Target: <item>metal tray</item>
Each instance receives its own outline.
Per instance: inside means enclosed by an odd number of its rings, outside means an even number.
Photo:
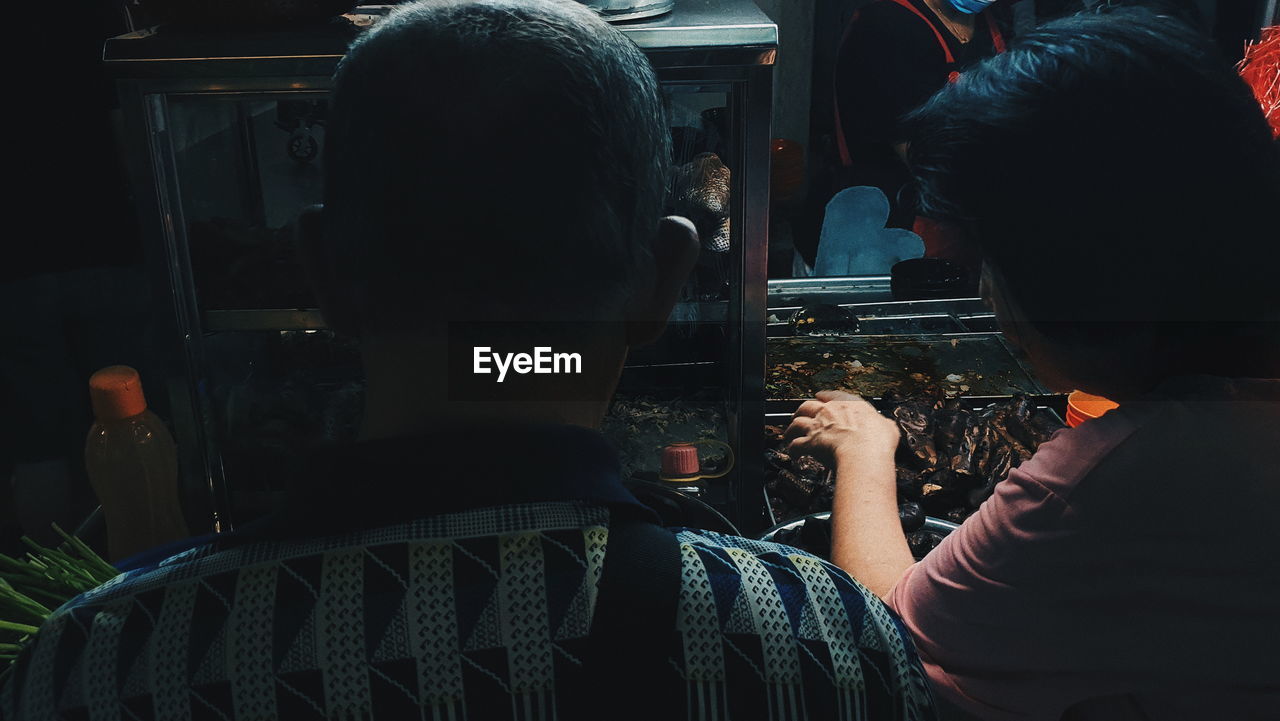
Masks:
[[[805,515],[778,524],[766,530],[759,536],[759,540],[771,542],[778,533],[782,531],[794,530],[810,519],[827,520],[831,514],[830,510]],[[925,530],[948,534],[958,528],[959,525],[945,520],[932,517],[926,517],[925,524],[918,530]]]
[[[1050,417],[1065,427],[1066,396],[1062,394],[1047,394],[1043,395],[1028,396],[1039,412],[1049,413]],[[765,419],[766,425],[788,425],[799,404],[804,401],[793,399],[767,401]],[[1009,396],[967,396],[960,399],[966,408],[975,411],[980,411],[993,403],[1008,400]],[[881,399],[870,399],[871,404],[882,412],[892,404]]]
[[[860,335],[908,334],[956,332],[995,332],[994,315],[980,298],[962,298],[960,299],[899,301],[887,300],[866,300],[833,303],[847,310],[859,320]],[[792,336],[791,316],[802,307],[814,303],[828,303],[847,299],[820,296],[771,297],[768,312],[767,332],[769,337]]]
[[[953,397],[1005,397],[1018,393],[1039,397],[1048,394],[999,333],[959,333],[955,334],[863,335],[840,337],[792,337],[768,339],[765,383],[766,399],[797,401],[811,397],[817,391],[831,388],[846,390],[874,400],[892,391],[902,395],[926,394]]]

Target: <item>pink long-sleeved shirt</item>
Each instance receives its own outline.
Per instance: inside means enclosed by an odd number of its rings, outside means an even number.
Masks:
[[[1280,720],[1280,380],[1239,380],[1197,376],[1166,383],[1153,395],[1056,435],[1003,481],[983,507],[895,585],[888,599],[914,637],[937,694],[982,719]]]

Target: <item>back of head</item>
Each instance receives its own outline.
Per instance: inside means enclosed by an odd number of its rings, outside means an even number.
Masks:
[[[353,44],[337,72],[326,133],[325,235],[320,261],[333,284],[325,300],[362,333],[414,328],[432,320],[578,320],[615,317],[630,288],[652,270],[648,245],[661,210],[669,146],[657,81],[645,57],[632,43],[583,6],[570,0],[427,0],[400,7]]]
[[[1210,335],[1234,338],[1259,349],[1275,342],[1280,315],[1280,237],[1275,216],[1280,210],[1280,155],[1254,97],[1205,37],[1171,17],[1133,8],[1061,19],[1032,31],[1006,52],[975,67],[913,114],[910,159],[919,184],[923,215],[952,220],[967,228],[1026,316],[1045,336],[1067,344],[1103,346],[1139,332],[1176,346]]]

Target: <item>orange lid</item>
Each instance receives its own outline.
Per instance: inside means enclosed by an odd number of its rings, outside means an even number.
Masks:
[[[687,477],[697,475],[700,471],[697,447],[690,443],[674,443],[663,448],[661,456],[661,472],[663,477]]]
[[[101,369],[92,375],[89,382],[91,401],[95,417],[103,421],[117,420],[137,415],[145,411],[147,407],[138,372],[132,366],[116,365]]]

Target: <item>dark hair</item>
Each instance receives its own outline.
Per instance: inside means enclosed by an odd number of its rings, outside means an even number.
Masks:
[[[1004,279],[1006,289],[1045,335],[1072,343],[1103,344],[1139,329],[1168,337],[1226,328],[1258,338],[1280,339],[1280,157],[1260,108],[1250,91],[1204,36],[1176,19],[1138,8],[1122,8],[1110,13],[1073,16],[1033,29],[1007,51],[966,72],[909,117],[909,157],[918,186],[922,215],[955,221],[966,229]]]
[[[336,74],[327,127],[324,261],[339,284],[335,299],[362,329],[415,327],[429,314],[439,320],[575,320],[613,317],[637,278],[653,271],[649,243],[661,212],[670,143],[655,74],[641,50],[587,8],[570,0],[432,0],[401,6],[353,44]]]

